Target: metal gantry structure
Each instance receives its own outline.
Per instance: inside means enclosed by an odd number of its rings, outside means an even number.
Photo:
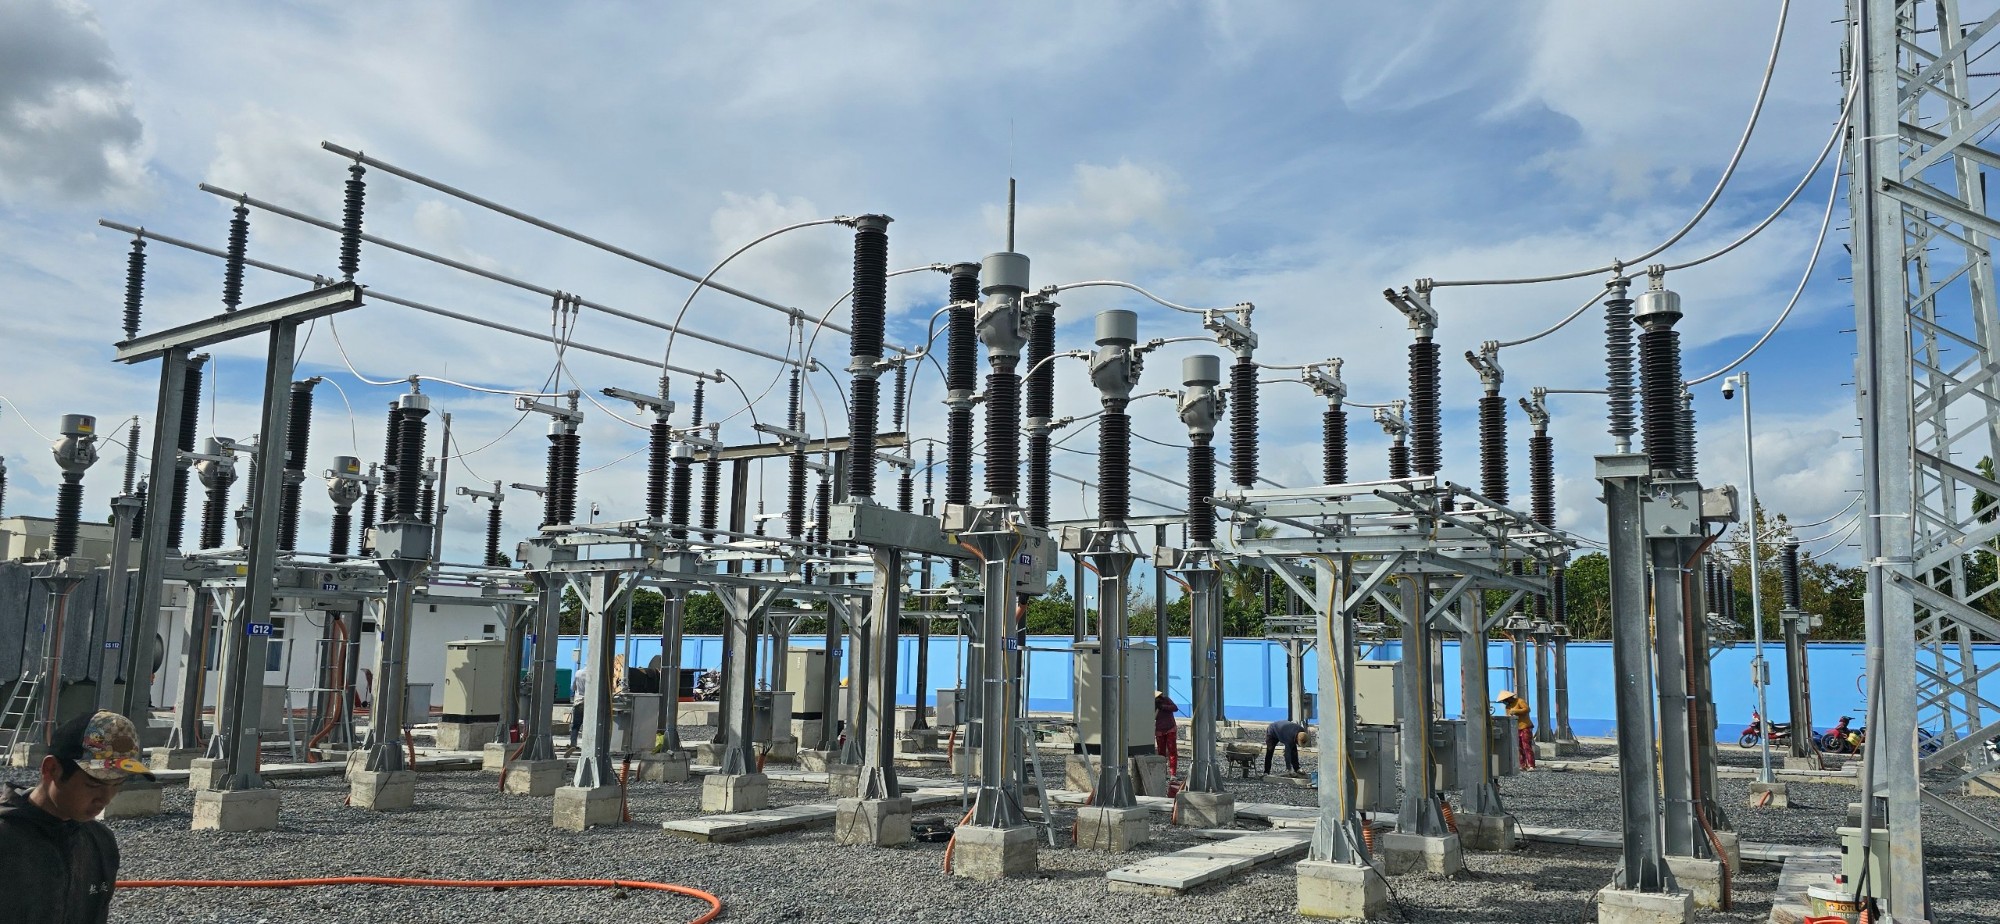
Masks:
[[[2000,710],[1982,689],[1984,673],[1971,658],[1973,642],[2000,639],[2000,623],[1986,609],[2000,581],[1988,567],[1999,532],[1990,507],[2000,487],[1976,460],[2000,458],[2000,388],[1991,375],[2000,359],[2000,306],[1996,306],[1991,246],[2000,229],[1987,200],[1986,176],[2000,158],[1981,144],[2000,106],[1971,90],[1976,46],[2000,21],[1999,10],[1968,21],[1958,0],[1906,4],[1888,0],[1849,0],[1845,81],[1853,96],[1853,126],[1846,149],[1852,219],[1853,290],[1859,339],[1857,392],[1863,451],[1862,559],[1867,570],[1868,693],[1871,744],[1863,772],[1863,845],[1886,837],[1885,882],[1869,887],[1898,921],[1928,919],[1923,816],[1931,810],[2000,841],[2000,822],[1960,801],[1982,766],[1965,758],[2000,731]]]

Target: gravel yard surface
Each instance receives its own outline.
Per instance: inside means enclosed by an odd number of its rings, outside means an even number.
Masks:
[[[630,785],[631,825],[568,834],[551,827],[551,800],[501,796],[494,776],[473,772],[423,773],[414,811],[389,814],[362,813],[342,805],[346,787],[338,778],[283,781],[281,827],[272,833],[228,834],[189,831],[190,794],[176,785],[166,789],[164,815],[111,822],[124,850],[123,877],[236,879],[368,875],[426,878],[624,878],[680,883],[713,892],[725,902],[725,921],[1093,922],[1106,920],[1295,921],[1295,878],[1285,863],[1185,896],[1159,897],[1107,892],[1103,872],[1145,855],[1198,844],[1195,833],[1156,822],[1151,845],[1124,857],[1080,851],[1043,846],[1037,878],[980,884],[941,874],[943,844],[917,844],[889,850],[833,846],[830,826],[734,844],[700,844],[663,834],[659,822],[696,814],[699,783]],[[658,893],[587,889],[453,890],[356,886],[279,890],[121,890],[113,922],[393,922],[689,920],[704,910],[697,900]],[[1390,881],[1396,903],[1387,919],[1420,922],[1593,922],[1593,893],[1608,882],[1617,856],[1607,850],[1535,844],[1507,854],[1467,852],[1464,878],[1399,877]],[[1613,829],[1618,826],[1616,773],[1542,770],[1501,782],[1509,808],[1524,825]],[[1793,783],[1790,811],[1743,808],[1748,781],[1723,780],[1722,803],[1745,840],[1830,846],[1856,789],[1845,783]],[[1992,844],[1945,818],[1926,815],[1938,919],[1979,920],[2000,876]],[[1764,921],[1779,867],[1749,862],[1735,884],[1737,906],[1729,912],[1701,912],[1700,921]],[[1238,801],[1313,805],[1313,790],[1285,783],[1230,779]],[[823,786],[773,780],[774,805],[826,802]],[[1608,754],[1609,746],[1594,746],[1580,757]]]

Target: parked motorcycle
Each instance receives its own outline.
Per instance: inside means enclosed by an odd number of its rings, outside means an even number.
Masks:
[[[1844,715],[1839,718],[1837,725],[1820,737],[1820,749],[1830,753],[1851,754],[1860,752],[1866,740],[1866,727],[1851,725],[1853,717]]]
[[[1758,712],[1753,710],[1751,723],[1739,734],[1738,743],[1740,747],[1747,749],[1758,745],[1760,733],[1774,745],[1788,745],[1791,727],[1790,723],[1771,723],[1763,720]]]

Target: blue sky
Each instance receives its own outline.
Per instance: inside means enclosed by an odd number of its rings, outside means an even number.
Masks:
[[[1776,2],[1323,4],[1319,3],[714,4],[224,3],[184,6],[25,0],[0,7],[0,275],[8,357],[1,374],[0,449],[9,469],[8,513],[46,513],[58,476],[41,439],[64,413],[151,417],[153,373],[112,365],[127,240],[94,224],[102,216],[220,247],[228,206],[194,188],[201,180],[335,219],[346,163],[317,149],[328,139],[697,272],[759,234],[792,221],[866,212],[889,213],[892,268],[971,260],[1002,247],[1006,178],[1020,178],[1018,249],[1033,257],[1035,283],[1124,278],[1189,305],[1255,301],[1264,362],[1344,358],[1351,397],[1376,402],[1403,394],[1406,327],[1378,293],[1416,279],[1533,275],[1587,268],[1644,251],[1679,227],[1708,193],[1744,126],[1778,18]],[[1759,489],[1767,505],[1808,521],[1835,513],[1857,484],[1844,200],[1819,267],[1791,320],[1749,366],[1757,383]],[[370,174],[369,231],[655,318],[677,311],[690,285],[379,173]],[[1820,150],[1839,108],[1839,29],[1822,10],[1794,9],[1765,111],[1737,175],[1709,217],[1667,259],[1705,254],[1766,216]],[[1769,324],[1799,281],[1827,198],[1825,170],[1787,214],[1741,251],[1668,278],[1685,302],[1686,371],[1701,375],[1736,356]],[[500,387],[535,388],[551,370],[549,347],[377,303],[340,319],[341,341],[358,372],[379,381],[418,372]],[[1459,353],[1542,329],[1601,287],[1598,277],[1548,285],[1443,291],[1447,476],[1475,484],[1474,376]],[[817,313],[848,287],[849,234],[817,227],[778,238],[731,265],[720,280]],[[546,300],[375,249],[364,251],[361,280],[384,291],[533,328],[550,323]],[[357,381],[323,325],[305,348],[302,373],[327,375],[353,403],[321,389],[310,469],[338,454],[377,455],[384,407],[402,389]],[[1604,529],[1588,456],[1609,450],[1600,398],[1555,398],[1561,524],[1591,537]],[[1594,312],[1554,337],[1502,353],[1510,397],[1532,386],[1601,387],[1601,322]],[[1317,481],[1319,398],[1297,385],[1269,385],[1264,392],[1264,474],[1288,485]],[[641,433],[589,408],[581,494],[611,517],[638,513]],[[215,311],[222,273],[216,261],[156,244],[149,249],[148,330]],[[1188,320],[1108,289],[1065,293],[1059,348],[1086,348],[1096,310],[1139,309],[1145,337],[1195,334]],[[262,348],[235,345],[215,357],[218,398],[202,432],[249,436]],[[542,426],[533,420],[454,467],[452,480],[542,481]],[[266,213],[252,215],[253,257],[332,274],[335,238]],[[708,292],[689,309],[688,327],[784,351],[781,315]],[[1698,392],[1704,478],[1741,481],[1741,421],[1710,384]],[[491,442],[517,420],[504,399],[431,386],[466,449]],[[942,276],[921,272],[891,282],[892,339],[911,345],[945,295]],[[673,361],[768,383],[778,366],[681,339]],[[575,333],[583,340],[658,356],[658,331],[588,313]],[[569,370],[584,389],[650,386],[643,367],[573,355]],[[1384,439],[1357,409],[1351,468],[1356,479],[1385,476]],[[1185,438],[1167,400],[1135,405],[1135,430],[1171,444]],[[942,432],[941,388],[933,373],[917,376],[916,428]],[[1094,409],[1079,363],[1062,362],[1059,415]],[[1140,391],[1178,387],[1179,343],[1150,358]],[[104,509],[122,455],[113,446],[88,480],[88,511]],[[1163,474],[1183,470],[1179,452],[1140,442],[1133,461]],[[446,543],[454,559],[476,554],[477,515],[463,516]],[[511,536],[533,529],[539,505],[517,495],[506,506]],[[281,297],[294,283],[251,271],[246,302]],[[324,543],[327,502],[309,488],[303,535]],[[1513,415],[1515,496],[1525,502],[1525,418]],[[1138,477],[1134,494],[1179,503],[1181,489]],[[1089,477],[1094,459],[1058,453],[1058,469]],[[825,377],[811,413],[842,417]],[[1057,492],[1058,517],[1085,509],[1073,485]],[[845,340],[830,336],[815,351],[844,365]],[[782,387],[757,406],[760,416],[781,414]],[[737,417],[724,439],[753,438]],[[711,394],[722,414],[742,403]]]

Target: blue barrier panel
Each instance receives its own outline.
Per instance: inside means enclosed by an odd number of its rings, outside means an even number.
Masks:
[[[1230,638],[1223,641],[1224,717],[1244,721],[1274,721],[1286,715],[1287,663],[1282,643],[1259,638]],[[1827,642],[1808,645],[1809,673],[1816,727],[1829,729],[1843,713],[1866,722],[1862,644],[1854,642]],[[1615,731],[1610,642],[1573,640],[1569,645],[1571,728],[1579,736],[1609,736]],[[1032,710],[1061,713],[1073,711],[1073,661],[1069,636],[1030,636],[1026,672],[1029,705]],[[1719,650],[1710,662],[1720,741],[1734,741],[1749,722],[1756,695],[1750,681],[1751,645],[1742,642]],[[935,702],[935,690],[959,685],[962,644],[956,636],[933,636],[929,653],[930,687],[922,696],[927,706]],[[1517,679],[1510,641],[1489,641],[1489,689],[1535,690],[1533,647]],[[1163,689],[1185,707],[1189,700],[1189,639],[1169,639],[1169,676]],[[1441,708],[1449,718],[1461,716],[1458,643],[1446,640],[1439,666],[1446,688]],[[720,667],[722,644],[719,636],[685,636],[682,666],[710,670]],[[1772,721],[1789,721],[1789,706],[1783,685],[1783,645],[1765,644],[1774,683],[1766,692]],[[899,640],[899,705],[917,703],[914,672],[917,639],[912,636]],[[632,663],[643,667],[661,651],[657,636],[632,638]],[[582,646],[576,636],[562,636],[557,643],[558,666],[577,667]],[[2000,671],[2000,645],[1975,645],[1974,657],[1981,671]],[[1397,660],[1401,643],[1390,641],[1361,649],[1361,659]],[[1309,651],[1304,663],[1306,691],[1317,693],[1316,658]],[[794,648],[820,648],[823,637],[793,637]],[[767,639],[760,645],[759,664],[767,664],[771,648]],[[1921,717],[1928,726],[1938,725],[1936,712],[1928,711]],[[1929,655],[1920,651],[1919,659],[1930,664]]]

